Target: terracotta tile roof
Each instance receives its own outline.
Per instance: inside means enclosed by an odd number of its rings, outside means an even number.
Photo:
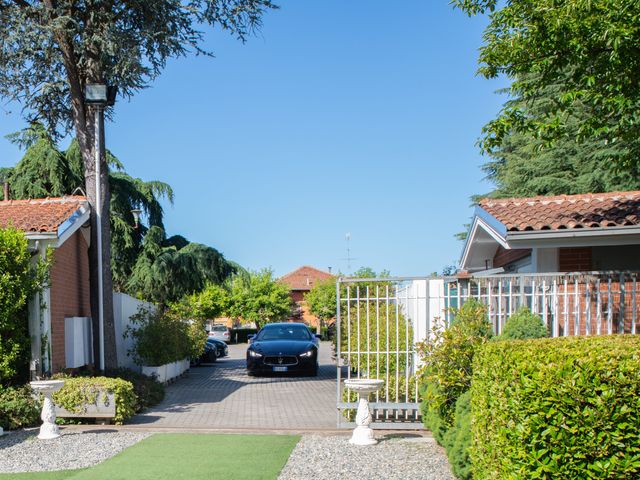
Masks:
[[[0,227],[13,226],[26,232],[57,232],[59,226],[67,220],[82,206],[88,206],[87,198],[80,196],[65,196],[67,197],[38,199],[0,201]]]
[[[627,192],[616,192],[573,195],[543,196],[527,198],[483,199],[479,202],[480,207],[504,224],[508,231],[534,231],[566,229],[588,229],[640,225],[640,191],[629,191]]]
[[[322,271],[313,267],[307,266],[302,266],[296,270],[287,274],[280,278],[280,281],[287,284],[292,290],[305,290],[303,291],[311,290],[316,283],[329,279],[333,277],[330,273]]]

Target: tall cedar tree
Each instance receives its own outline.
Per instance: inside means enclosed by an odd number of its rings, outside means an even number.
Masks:
[[[512,0],[505,2],[494,0],[453,0],[450,2],[470,15],[489,13],[489,23],[484,33],[484,43],[480,50],[480,74],[488,78],[505,75],[512,80],[509,92],[521,102],[507,104],[495,120],[485,127],[481,145],[485,152],[503,148],[504,137],[516,132],[534,136],[548,143],[573,137],[579,141],[595,142],[603,148],[620,143],[622,155],[607,157],[604,161],[615,161],[618,168],[634,170],[640,162],[640,83],[637,78],[640,67],[640,2],[633,0]],[[556,85],[557,90],[544,116],[530,116],[527,108],[549,87]]]
[[[621,142],[610,143],[602,136],[579,139],[579,126],[594,114],[586,103],[576,103],[572,112],[565,120],[568,135],[548,144],[533,133],[514,129],[505,134],[501,144],[488,151],[491,160],[483,165],[483,169],[496,189],[488,195],[495,198],[585,193],[640,189],[640,164],[631,165],[625,169],[617,168],[620,160],[630,154],[628,144]],[[556,100],[565,88],[564,81],[560,79],[554,83],[544,87],[536,98],[526,101],[520,96],[507,102],[507,108],[524,111],[529,119],[545,119],[552,114]]]
[[[148,85],[160,74],[169,58],[185,56],[190,53],[212,54],[202,48],[205,27],[217,27],[228,31],[242,41],[258,27],[265,12],[276,7],[268,0],[159,0],[155,1],[139,0],[0,0],[0,97],[20,104],[27,119],[42,121],[50,131],[62,135],[74,130],[83,162],[86,192],[94,213],[99,202],[102,212],[108,212],[110,197],[106,159],[104,155],[100,159],[102,173],[99,179],[101,198],[96,197],[94,140],[95,114],[84,102],[84,86],[90,83],[105,83],[118,86],[122,96],[129,97]],[[113,319],[109,216],[102,215],[102,246],[103,266],[105,366],[114,369],[117,365],[115,334]],[[92,315],[97,320],[98,276],[97,228],[96,217],[92,214],[90,247]],[[104,146],[104,137],[97,140]]]

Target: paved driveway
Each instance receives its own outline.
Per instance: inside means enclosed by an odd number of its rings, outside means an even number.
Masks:
[[[331,358],[331,343],[322,341],[319,360],[320,366],[318,377],[250,377],[246,375],[245,364],[246,345],[230,345],[229,356],[213,364],[191,368],[185,377],[167,387],[164,402],[130,420],[132,424],[147,427],[197,429],[232,429],[305,430],[316,429],[323,430],[336,428],[336,378],[335,365]]]

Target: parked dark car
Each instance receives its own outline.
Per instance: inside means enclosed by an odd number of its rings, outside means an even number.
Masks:
[[[217,361],[217,359],[228,355],[228,347],[225,342],[212,337],[208,337],[205,343],[205,350],[201,357],[201,362],[211,363]]]
[[[299,323],[275,323],[266,325],[253,337],[246,354],[247,370],[248,375],[256,375],[270,373],[282,373],[305,374],[312,376],[316,376],[318,372],[318,346],[316,338],[309,330],[306,325]]]

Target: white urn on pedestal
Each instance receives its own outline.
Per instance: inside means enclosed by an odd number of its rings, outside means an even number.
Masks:
[[[40,428],[40,433],[37,438],[45,440],[58,438],[60,435],[58,427],[55,422],[56,418],[55,406],[51,398],[52,394],[61,389],[64,384],[64,380],[44,380],[42,381],[34,381],[30,382],[30,385],[33,390],[39,393],[43,394],[44,398],[41,416],[43,423]]]
[[[358,393],[359,396],[358,407],[356,415],[356,425],[349,443],[357,445],[372,445],[377,443],[373,430],[369,427],[372,421],[372,417],[369,409],[368,394],[379,390],[384,384],[384,380],[372,379],[349,379],[344,382],[346,387]]]

